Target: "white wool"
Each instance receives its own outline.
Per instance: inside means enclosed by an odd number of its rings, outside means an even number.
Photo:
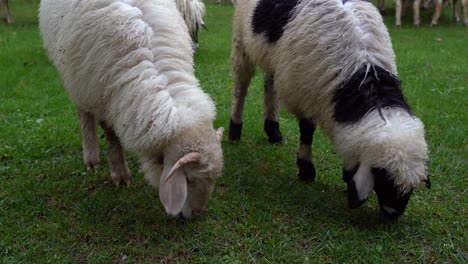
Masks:
[[[115,130],[125,147],[133,151],[142,153],[157,152],[171,139],[186,129],[210,123],[214,120],[215,111],[213,102],[200,88],[193,71],[193,53],[184,23],[172,1],[113,0],[89,1],[66,0],[62,1],[45,1],[41,7],[42,14],[41,29],[45,45],[62,76],[66,88],[77,107],[93,113],[98,120],[106,120]],[[47,5],[52,2],[54,9],[49,9]]]
[[[198,29],[200,29],[204,24],[203,18],[205,14],[205,6],[202,0],[175,0],[178,9],[185,21],[193,41],[198,39],[197,35]]]

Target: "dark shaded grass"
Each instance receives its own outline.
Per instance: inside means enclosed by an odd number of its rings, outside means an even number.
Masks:
[[[247,100],[242,142],[234,144],[224,142],[225,168],[206,213],[196,221],[186,222],[165,216],[156,191],[144,182],[135,158],[130,155],[129,160],[134,177],[131,188],[115,188],[110,179],[105,156],[105,142],[101,140],[102,162],[98,172],[86,172],[82,163],[80,138],[75,110],[63,89],[58,75],[43,50],[37,27],[36,10],[37,5],[22,1],[12,1],[15,25],[0,24],[0,255],[4,262],[178,262],[379,262],[467,262],[466,224],[467,118],[467,29],[450,21],[451,13],[445,11],[436,29],[429,28],[430,14],[423,11],[423,26],[417,28],[411,25],[411,11],[403,21],[403,29],[394,29],[393,8],[387,8],[386,22],[391,33],[404,91],[415,113],[425,122],[431,158],[430,169],[433,187],[430,191],[420,190],[413,195],[404,217],[396,223],[385,223],[379,217],[375,196],[358,210],[347,209],[345,185],[342,181],[340,160],[319,130],[313,142],[317,177],[315,184],[304,184],[296,179],[295,157],[298,134],[297,122],[287,113],[281,112],[281,126],[285,140],[285,144],[270,146],[262,130],[262,78],[260,74],[254,79]],[[229,63],[232,7],[226,3],[219,7],[209,4],[206,19],[209,31],[200,33],[201,44],[196,56],[196,72],[203,87],[216,101],[218,112],[217,126],[228,126],[232,82]]]

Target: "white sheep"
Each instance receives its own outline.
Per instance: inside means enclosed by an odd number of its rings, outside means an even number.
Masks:
[[[45,46],[51,59],[59,71],[67,91],[78,109],[83,140],[84,161],[87,167],[95,168],[99,160],[99,151],[96,133],[96,120],[100,122],[108,142],[108,156],[112,179],[117,184],[124,182],[129,184],[130,176],[121,146],[137,154],[142,163],[142,168],[148,181],[159,188],[159,196],[168,214],[175,215],[181,213],[185,218],[196,217],[205,208],[216,180],[221,174],[223,163],[221,144],[222,129],[214,130],[215,107],[209,96],[202,91],[194,74],[191,42],[186,26],[173,1],[161,0],[146,1],[142,0],[100,0],[92,1],[70,0],[42,0],[40,8],[40,28]]]
[[[8,24],[13,23],[13,20],[10,14],[9,8],[9,4],[8,0],[1,0],[1,6],[3,11],[2,20],[3,20]]]
[[[298,154],[299,177],[306,180],[314,180],[315,176],[311,147],[315,125],[319,125],[335,145],[337,151],[343,158],[344,167],[343,178],[348,184],[348,199],[350,207],[355,208],[365,202],[373,189],[377,193],[383,215],[389,217],[397,217],[403,213],[413,189],[425,183],[429,186],[428,167],[428,151],[424,136],[424,127],[422,122],[412,114],[402,94],[395,64],[395,57],[388,32],[377,9],[370,2],[355,0],[346,1],[336,0],[238,0],[235,12],[231,61],[234,85],[229,136],[231,141],[240,140],[243,119],[242,114],[248,87],[256,65],[265,72],[265,130],[271,143],[282,141],[278,120],[278,100],[299,119],[301,137]]]
[[[201,26],[206,29],[205,21],[204,23],[203,19],[205,15],[205,6],[202,0],[175,0],[178,9],[186,23],[193,43],[193,48],[196,50],[198,47],[198,32]]]

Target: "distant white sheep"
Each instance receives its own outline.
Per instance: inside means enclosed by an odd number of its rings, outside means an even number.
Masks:
[[[205,15],[205,6],[202,0],[175,0],[178,9],[182,16],[185,21],[189,31],[189,33],[192,39],[194,49],[196,50],[198,47],[198,32],[201,27],[206,28],[205,22],[202,20]]]
[[[78,110],[83,140],[84,161],[87,167],[95,169],[99,160],[99,151],[96,133],[96,119],[101,124],[108,142],[108,156],[112,179],[118,186],[122,181],[129,185],[130,175],[121,146],[137,154],[141,161],[145,177],[152,185],[159,186],[159,196],[167,212],[172,215],[181,214],[187,218],[198,216],[206,206],[216,180],[221,174],[223,163],[220,141],[223,129],[214,130],[215,107],[209,96],[202,91],[194,74],[191,41],[184,22],[173,1],[161,0],[146,1],[138,0],[100,0],[92,1],[70,0],[42,0],[40,8],[40,27],[46,49],[61,75],[65,87]]]
[[[301,135],[297,161],[299,177],[305,180],[314,180],[315,176],[311,147],[315,125],[319,125],[335,145],[344,162],[343,179],[348,183],[348,199],[351,209],[360,206],[368,197],[373,190],[377,193],[382,212],[389,217],[397,217],[403,213],[413,190],[425,183],[429,186],[428,167],[428,151],[422,122],[412,114],[400,88],[394,54],[388,32],[377,9],[370,2],[355,0],[318,0],[314,1],[296,0],[238,0],[236,6],[233,29],[232,62],[234,86],[229,137],[232,141],[240,139],[243,119],[242,114],[248,86],[257,65],[265,72],[265,129],[270,142],[282,142],[278,119],[278,100],[282,103],[288,111],[296,115],[299,121]]]

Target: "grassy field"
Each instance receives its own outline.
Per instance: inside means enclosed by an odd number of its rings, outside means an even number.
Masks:
[[[341,164],[330,143],[319,131],[313,141],[317,178],[313,185],[297,181],[295,160],[298,131],[295,119],[285,112],[281,112],[281,126],[286,142],[282,145],[269,145],[262,130],[262,78],[260,73],[253,81],[247,101],[242,142],[232,144],[224,139],[225,167],[223,176],[219,180],[208,209],[200,219],[188,222],[166,216],[156,191],[145,183],[135,158],[129,155],[129,162],[134,175],[132,186],[128,188],[116,188],[110,179],[108,164],[104,161],[97,172],[87,172],[82,163],[80,138],[76,113],[62,86],[58,73],[48,60],[41,43],[37,20],[37,2],[11,1],[15,23],[11,25],[0,24],[0,258],[2,263],[87,262],[143,262],[282,263],[348,262],[387,263],[417,262],[426,263],[464,263],[468,262],[467,211],[468,199],[467,192],[468,150],[467,139],[468,29],[451,21],[451,12],[445,11],[437,28],[429,28],[430,12],[423,12],[423,25],[418,28],[411,26],[411,10],[403,22],[403,29],[394,28],[394,8],[389,0],[386,21],[392,38],[404,91],[415,113],[425,122],[430,153],[431,190],[421,189],[414,194],[403,217],[396,223],[385,223],[380,219],[375,195],[361,208],[353,210],[347,208],[346,185],[341,179]],[[210,31],[201,33],[200,48],[196,55],[196,72],[203,87],[216,101],[218,112],[216,126],[228,126],[232,82],[229,63],[232,7],[229,3],[217,8],[211,1],[207,7],[206,22]],[[105,141],[101,139],[101,160],[105,161]]]

